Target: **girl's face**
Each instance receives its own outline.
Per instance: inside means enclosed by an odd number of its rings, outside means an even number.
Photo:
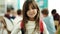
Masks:
[[[30,18],[34,18],[35,17],[37,13],[37,9],[32,9],[30,5],[28,12],[27,10],[27,16]]]

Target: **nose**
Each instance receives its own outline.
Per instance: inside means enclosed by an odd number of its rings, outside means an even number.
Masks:
[[[33,12],[33,9],[30,9],[30,12]]]

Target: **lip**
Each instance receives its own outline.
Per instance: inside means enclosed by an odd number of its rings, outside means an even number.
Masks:
[[[32,13],[29,15],[34,15],[36,13]]]
[[[29,15],[34,15],[36,13],[32,13]]]

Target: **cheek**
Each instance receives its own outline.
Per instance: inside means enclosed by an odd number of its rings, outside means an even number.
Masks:
[[[35,10],[34,12],[35,16],[37,14],[37,10]]]
[[[29,14],[29,12],[27,12],[27,17]]]

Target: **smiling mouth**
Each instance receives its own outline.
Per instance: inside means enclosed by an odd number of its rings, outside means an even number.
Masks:
[[[30,13],[30,15],[35,15],[35,13]]]
[[[33,13],[29,15],[34,15],[36,13]]]

